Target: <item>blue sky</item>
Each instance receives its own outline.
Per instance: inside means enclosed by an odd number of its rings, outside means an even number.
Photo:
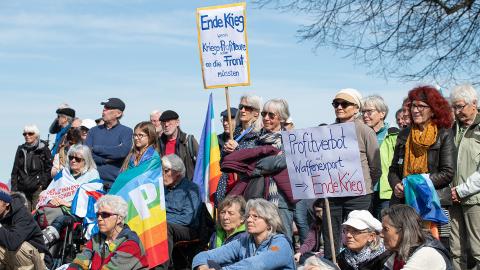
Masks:
[[[195,19],[195,8],[230,3],[225,1],[61,0],[27,1],[0,1],[0,107],[2,138],[0,142],[0,180],[9,179],[17,146],[23,142],[22,131],[24,124],[35,124],[39,126],[42,138],[46,140],[49,125],[56,116],[55,111],[58,105],[65,102],[74,108],[80,118],[99,118],[102,107],[99,103],[110,97],[119,97],[125,101],[126,109],[122,123],[131,126],[149,117],[149,112],[154,109],[173,109],[181,115],[181,127],[198,138],[201,132],[209,93],[213,91],[216,116],[225,108],[224,89],[204,90],[201,76]],[[332,122],[334,114],[330,104],[335,92],[341,88],[352,87],[358,89],[363,95],[382,94],[393,112],[399,107],[402,99],[415,83],[404,83],[393,79],[388,81],[368,74],[366,67],[357,66],[349,59],[342,58],[343,54],[332,49],[321,48],[313,53],[314,44],[310,42],[299,43],[295,32],[301,24],[308,24],[313,19],[301,14],[282,13],[271,9],[257,9],[247,1],[247,26],[251,76],[251,86],[230,88],[231,103],[237,105],[241,95],[247,93],[262,96],[264,100],[281,97],[288,100],[292,116],[297,127],[302,128],[313,126],[323,122]],[[387,118],[393,123],[393,113]],[[217,131],[222,129],[218,120]]]

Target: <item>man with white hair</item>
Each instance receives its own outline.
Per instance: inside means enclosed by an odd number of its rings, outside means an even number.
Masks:
[[[162,133],[163,130],[161,125],[160,118],[162,111],[158,110],[153,110],[150,114],[150,121],[155,127],[156,132],[158,137],[160,137]]]
[[[456,121],[453,127],[455,138],[457,169],[453,179],[451,191],[453,204],[450,209],[451,223],[451,232],[450,243],[453,260],[454,270],[467,269],[466,256],[469,249],[475,261],[476,269],[480,267],[480,237],[478,233],[480,230],[480,173],[479,169],[480,163],[480,116],[477,110],[478,98],[476,90],[470,84],[456,86],[450,96],[452,106]]]

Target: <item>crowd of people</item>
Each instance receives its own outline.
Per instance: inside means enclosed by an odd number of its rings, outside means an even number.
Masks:
[[[480,120],[477,91],[467,84],[454,87],[447,98],[433,86],[418,86],[411,90],[395,114],[396,126],[386,122],[389,109],[381,95],[363,97],[358,90],[350,88],[339,90],[331,100],[335,117],[331,124],[354,123],[366,193],[359,196],[329,198],[329,223],[324,199],[294,199],[290,183],[281,133],[294,127],[287,100],[278,98],[263,103],[261,96],[242,95],[237,107],[220,114],[224,130],[218,137],[221,155],[221,175],[214,199],[213,221],[201,197],[199,187],[192,181],[199,147],[197,139],[180,128],[180,116],[173,110],[154,110],[147,121],[140,122],[132,129],[119,123],[127,105],[116,97],[103,102],[102,117],[96,120],[76,118],[76,111],[64,103],[56,110],[57,116],[48,130],[57,136],[51,146],[42,140],[37,125],[26,125],[23,130],[25,142],[17,148],[11,175],[11,188],[0,183],[0,269],[50,269],[53,264],[51,248],[60,239],[65,226],[91,217],[79,215],[72,205],[73,196],[83,184],[100,181],[103,196],[97,200],[94,221],[99,227],[69,265],[67,269],[149,269],[146,252],[136,232],[125,223],[128,213],[127,204],[121,197],[108,194],[118,175],[140,166],[153,159],[161,159],[167,224],[168,260],[154,269],[172,269],[176,265],[174,253],[178,242],[203,244],[189,263],[192,269],[372,269],[391,270],[408,269],[455,270],[480,268]],[[70,196],[49,198],[48,189],[64,180],[76,188]],[[209,221],[214,223],[215,228],[209,228]]]

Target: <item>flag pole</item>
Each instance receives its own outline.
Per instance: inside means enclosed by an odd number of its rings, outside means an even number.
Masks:
[[[335,265],[337,263],[336,260],[335,244],[334,241],[332,226],[331,217],[330,207],[328,198],[326,198],[325,197],[324,202],[326,213],[327,221],[328,231],[330,242],[330,246],[332,257],[332,261]]]
[[[227,114],[229,126],[229,134],[230,140],[233,140],[233,134],[234,128],[232,125],[231,117],[230,102],[228,87],[229,86],[225,87],[225,93],[227,109]]]

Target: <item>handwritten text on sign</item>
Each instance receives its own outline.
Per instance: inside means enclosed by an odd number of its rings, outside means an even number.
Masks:
[[[360,160],[359,150],[354,123],[345,123],[327,126],[287,131],[282,132],[283,145],[285,150],[288,170],[293,192],[294,199],[299,199],[333,197],[357,196],[365,194],[365,185]]]
[[[200,8],[197,9],[197,24],[200,54],[203,78],[205,88],[218,88],[230,86],[250,85],[249,67],[247,43],[245,3],[238,3],[229,5]]]

